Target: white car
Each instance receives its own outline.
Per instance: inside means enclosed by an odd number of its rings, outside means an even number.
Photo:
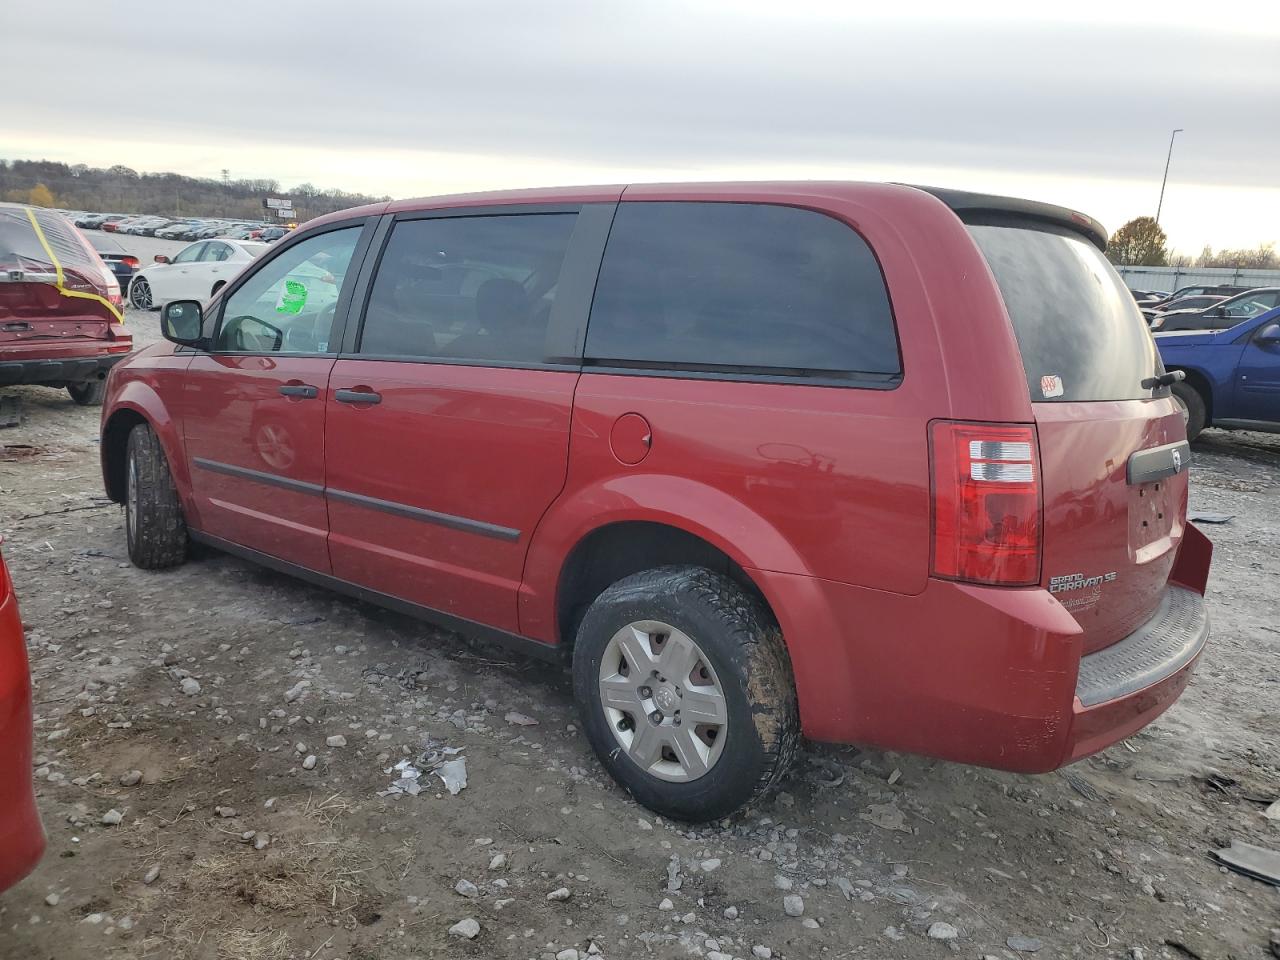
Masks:
[[[135,308],[145,310],[156,309],[173,300],[189,300],[205,301],[256,257],[269,248],[265,242],[213,239],[194,242],[183,248],[171,259],[157,254],[155,263],[138,272],[130,283],[129,300]]]

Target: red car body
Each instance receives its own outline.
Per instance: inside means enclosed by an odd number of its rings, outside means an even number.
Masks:
[[[424,211],[518,211],[669,202],[764,204],[817,211],[855,230],[874,253],[891,299],[903,375],[887,389],[843,389],[784,378],[645,373],[578,362],[529,368],[471,363],[399,362],[354,351],[359,293],[340,347],[323,356],[219,354],[161,345],[142,351],[112,372],[103,413],[103,467],[108,493],[124,500],[124,442],[132,425],[148,422],[161,440],[192,536],[275,567],[410,612],[553,652],[571,641],[581,596],[619,529],[640,558],[707,555],[745,576],[776,618],[791,658],[804,734],[815,740],[860,743],[1017,771],[1048,771],[1130,735],[1169,706],[1185,686],[1207,635],[1202,599],[1212,548],[1186,520],[1188,454],[1179,408],[1160,387],[1143,397],[1085,402],[1034,402],[1004,298],[970,225],[1020,216],[1100,246],[1105,233],[1078,213],[1013,201],[983,204],[894,184],[780,183],[609,187],[465,196],[374,205],[320,218],[280,241],[275,255],[338,223],[364,224],[368,274],[388,225]],[[1038,483],[1026,489],[1028,547],[1008,583],[948,566],[942,488],[951,482],[941,448],[975,426],[980,436],[1021,438]],[[1166,465],[1152,474],[1133,467],[1148,452]],[[344,402],[343,391],[379,396],[380,403]],[[280,394],[315,386],[314,398]],[[1128,292],[1126,306],[1150,343]],[[206,308],[214,316],[232,287]]]
[[[45,837],[36,805],[32,781],[32,707],[30,679],[23,630],[12,585],[2,557],[0,557],[0,891],[8,889],[28,874],[40,860],[45,847]]]

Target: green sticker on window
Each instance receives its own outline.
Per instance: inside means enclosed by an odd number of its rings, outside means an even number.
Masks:
[[[276,311],[280,313],[297,314],[301,312],[307,302],[308,292],[306,285],[302,282],[290,279],[284,280],[284,286],[276,305]]]

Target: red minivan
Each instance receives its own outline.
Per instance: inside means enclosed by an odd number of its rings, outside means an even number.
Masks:
[[[1107,234],[1087,216],[1040,203],[909,186],[848,183],[741,183],[559,189],[382,203],[324,217],[297,229],[205,305],[170,303],[160,318],[168,342],[139,352],[111,373],[100,445],[107,493],[126,506],[128,548],[135,564],[153,569],[183,562],[191,539],[410,614],[570,660],[585,730],[602,763],[641,803],[670,816],[700,821],[728,814],[779,780],[801,737],[871,745],[1017,771],[1050,771],[1138,731],[1177,699],[1208,636],[1203,596],[1212,547],[1186,520],[1189,447],[1169,383],[1136,304],[1103,255]]]
[[[0,385],[35,384],[67,389],[73,401],[84,406],[102,402],[107,371],[132,350],[132,337],[123,324],[123,305],[118,280],[81,233],[61,214],[42,208],[0,202]]]

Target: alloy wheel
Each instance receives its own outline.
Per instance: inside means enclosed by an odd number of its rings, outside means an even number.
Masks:
[[[149,310],[152,305],[152,299],[149,285],[144,278],[137,278],[132,283],[130,289],[130,299],[134,307],[141,310]]]

